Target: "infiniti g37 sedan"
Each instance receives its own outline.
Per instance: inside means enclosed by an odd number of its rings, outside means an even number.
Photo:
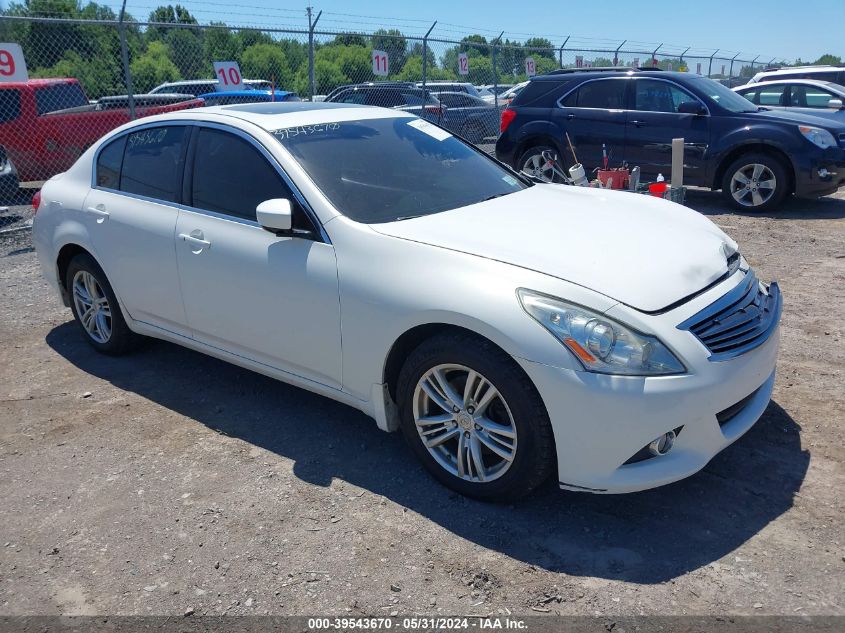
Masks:
[[[537,182],[505,167],[443,129],[403,111],[328,103],[264,103],[218,107],[146,118],[117,129],[90,148],[71,169],[45,183],[38,200],[33,235],[43,273],[71,309],[83,335],[94,348],[109,355],[127,352],[141,335],[166,339],[343,402],[369,414],[383,431],[401,430],[416,454],[436,479],[464,494],[496,500],[521,496],[556,472],[561,488],[602,493],[638,491],[688,477],[748,430],[768,406],[774,381],[782,300],[777,286],[759,281],[732,240],[706,218],[680,205],[644,196]]]

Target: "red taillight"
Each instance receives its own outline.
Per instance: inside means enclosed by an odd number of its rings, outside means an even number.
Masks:
[[[442,115],[443,111],[442,107],[440,106],[425,106],[425,111],[431,114],[437,115],[438,117]]]
[[[35,212],[37,212],[41,202],[41,191],[39,190],[33,195],[32,202],[32,206]]]
[[[500,125],[500,132],[503,133],[505,132],[507,128],[516,116],[516,111],[508,108],[502,111]]]

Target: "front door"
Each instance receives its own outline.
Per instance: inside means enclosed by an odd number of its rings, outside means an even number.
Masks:
[[[682,113],[677,112],[680,103],[692,101],[700,103],[698,99],[676,84],[664,80],[634,77],[631,108],[628,114],[627,131],[628,161],[632,167],[639,165],[642,180],[654,180],[660,173],[669,181],[672,161],[671,149],[672,138],[684,138],[684,183],[692,185],[707,185],[706,174],[706,156],[710,140],[710,116]]]
[[[294,227],[315,229],[264,148],[241,134],[212,127],[199,127],[192,142],[185,192],[189,209],[180,211],[176,229],[176,253],[187,318],[195,338],[205,344],[338,389],[341,381],[340,309],[336,261],[333,245],[323,242],[315,231],[313,237],[278,236],[263,229],[256,222],[256,206],[265,199],[286,198],[294,204]]]

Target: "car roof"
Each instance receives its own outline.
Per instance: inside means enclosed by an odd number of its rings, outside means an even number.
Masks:
[[[826,88],[841,93],[845,93],[845,88],[838,84],[827,81],[812,79],[800,79],[802,78],[790,79],[785,77],[780,79],[775,79],[747,84],[734,88],[734,91],[755,89],[759,87],[762,87],[787,83],[795,85],[806,85]]]
[[[197,97],[205,99],[211,98],[215,99],[227,96],[237,96],[254,97],[263,95],[268,97],[273,93],[277,96],[283,97],[294,93],[289,91],[279,90],[272,91],[268,90],[258,90],[253,89],[249,90],[218,91],[202,94]]]
[[[328,102],[263,102],[206,107],[199,109],[189,109],[157,115],[136,120],[132,124],[142,124],[160,121],[179,121],[192,120],[201,121],[234,119],[255,125],[268,131],[272,131],[292,127],[370,119],[391,118],[414,118],[412,114],[401,110],[369,106]]]
[[[553,81],[561,82],[570,81],[574,79],[584,79],[607,78],[636,76],[641,77],[649,77],[683,79],[693,77],[699,77],[695,73],[689,73],[647,69],[609,70],[594,70],[564,69],[564,71],[558,71],[533,77],[529,81]]]

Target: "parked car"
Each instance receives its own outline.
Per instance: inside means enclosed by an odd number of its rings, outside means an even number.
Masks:
[[[575,145],[578,159],[589,171],[601,165],[603,144],[608,149],[613,164],[639,165],[644,180],[654,179],[661,173],[668,176],[671,169],[671,139],[681,137],[685,138],[684,183],[723,191],[727,201],[741,209],[759,211],[775,208],[790,193],[809,198],[831,194],[845,183],[845,123],[784,110],[764,111],[718,82],[692,74],[647,70],[627,71],[558,71],[534,78],[502,115],[501,134],[496,146],[496,157],[515,168],[533,170],[533,165],[542,163],[539,177],[550,177],[546,162],[538,159],[544,150],[553,149],[560,157],[571,157],[565,138],[567,132]]]
[[[819,116],[832,116],[845,123],[845,86],[823,81],[807,79],[769,81],[745,85],[733,90],[756,105],[768,108],[784,108]]]
[[[513,84],[499,84],[497,85],[490,84],[477,87],[482,98],[489,103],[496,105],[504,105],[502,99],[501,95],[509,90],[513,88]]]
[[[425,119],[436,122],[440,122],[444,112],[444,107],[438,99],[431,93],[418,88],[415,84],[408,82],[367,82],[341,86],[330,92],[326,97],[324,102],[376,106],[403,110],[417,115]]]
[[[508,106],[520,93],[528,84],[530,82],[526,81],[518,84],[500,94],[497,100],[499,105]]]
[[[22,181],[35,181],[44,180],[67,169],[86,149],[104,134],[129,120],[128,109],[101,109],[89,102],[77,79],[31,79],[26,82],[0,83],[0,143],[15,166]],[[136,110],[136,115],[142,117],[167,111],[184,109],[201,105],[201,100],[181,100],[168,105],[141,107]]]
[[[206,106],[225,105],[243,103],[274,102],[297,101],[301,100],[299,96],[294,92],[279,90],[245,90],[241,91],[223,91],[208,93],[198,96],[204,101]]]
[[[767,81],[786,79],[812,79],[845,85],[845,66],[801,66],[797,67],[769,68],[754,75],[748,83],[757,83]]]
[[[442,92],[462,92],[472,96],[479,97],[480,95],[478,89],[472,84],[468,82],[433,81],[427,81],[425,85],[425,89],[436,95]],[[416,87],[423,88],[422,82],[417,82]]]
[[[479,97],[474,97],[464,92],[443,92],[436,95],[445,108],[439,125],[461,136],[472,143],[493,142],[498,134],[499,126],[499,110]]]
[[[223,91],[219,85],[219,81],[215,79],[201,79],[199,80],[184,80],[172,82],[168,82],[161,84],[150,91],[151,94],[168,93],[177,93],[195,96],[212,92]],[[266,80],[250,79],[243,79],[244,89],[269,90],[273,89],[272,83]]]
[[[165,106],[184,102],[195,98],[191,95],[164,93],[156,94],[141,94],[133,95],[133,100],[135,108],[145,108],[155,106]],[[128,95],[116,95],[114,96],[107,96],[94,101],[94,110],[98,111],[102,110],[129,109],[129,99]],[[76,111],[76,108],[62,111],[66,113]]]
[[[442,129],[401,110],[302,102],[253,104],[194,110],[133,122],[103,137],[66,173],[46,183],[37,202],[32,238],[44,276],[71,308],[82,335],[95,350],[112,355],[129,351],[139,334],[165,339],[346,403],[373,417],[382,430],[401,429],[416,455],[439,481],[462,493],[487,499],[519,499],[556,471],[561,488],[597,493],[629,492],[661,485],[692,475],[751,428],[768,406],[774,382],[782,301],[777,284],[763,285],[740,254],[736,243],[706,217],[668,201],[625,193],[532,182]]]
[[[504,83],[506,84],[496,84],[498,85],[490,84],[484,85],[480,87],[494,94],[500,95],[514,87],[514,84]]]

